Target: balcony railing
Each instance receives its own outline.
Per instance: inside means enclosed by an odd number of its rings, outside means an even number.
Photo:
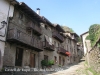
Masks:
[[[79,46],[77,46],[77,49],[80,50],[82,48]]]
[[[44,49],[51,51],[54,51],[54,45],[52,44],[51,46],[49,42],[45,41],[46,42],[43,42]]]
[[[73,40],[77,42],[78,40],[78,38],[76,37],[72,37]]]
[[[67,56],[67,53],[66,55],[67,50],[63,49],[65,48],[58,47],[58,51],[57,52],[63,55]]]
[[[38,25],[28,24],[27,27],[27,29],[30,29],[31,28],[36,34],[40,36],[41,34],[42,36],[42,32],[40,31],[42,31],[40,27]]]
[[[43,51],[43,43],[39,40],[38,40],[35,38],[29,35],[28,34],[21,31],[15,28],[8,30],[7,41],[12,42],[14,42],[22,45],[26,47],[28,47],[37,51]]]
[[[64,40],[64,37],[55,31],[53,33],[53,37],[61,42],[65,41]]]

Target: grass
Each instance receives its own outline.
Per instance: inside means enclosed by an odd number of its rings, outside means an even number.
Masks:
[[[86,69],[93,73],[93,75],[100,75],[90,67],[91,68]]]
[[[89,62],[85,61],[84,65],[86,68],[84,71],[85,74],[88,75],[88,71],[87,73],[88,70],[94,74],[92,75],[100,75],[100,74],[99,74],[94,70],[90,67],[88,67],[88,63]]]

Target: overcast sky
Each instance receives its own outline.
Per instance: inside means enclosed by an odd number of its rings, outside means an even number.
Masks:
[[[65,25],[71,28],[79,35],[87,31],[88,31],[88,30],[90,26],[90,25],[95,24],[100,24],[100,0],[17,0],[17,1],[26,3],[29,7],[31,7],[35,12],[36,10],[36,8],[40,8],[41,10],[40,9],[40,14],[41,16],[45,16],[47,19],[53,23],[57,23],[61,25]]]

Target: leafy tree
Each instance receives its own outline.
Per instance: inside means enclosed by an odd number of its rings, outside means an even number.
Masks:
[[[86,40],[90,40],[89,34],[86,38]]]
[[[91,46],[94,46],[98,40],[98,39],[100,36],[100,24],[94,24],[90,26],[89,31],[89,38],[91,42]]]
[[[61,26],[65,31],[65,32],[69,31],[70,32],[74,32],[74,30],[73,29],[66,26]]]

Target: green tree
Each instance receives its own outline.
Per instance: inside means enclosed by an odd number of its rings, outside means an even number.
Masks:
[[[91,42],[91,46],[94,46],[98,40],[98,39],[100,36],[100,24],[94,24],[90,26],[89,31],[89,38]]]
[[[74,30],[73,29],[66,26],[61,26],[64,30],[65,32],[69,31],[70,32],[74,32]]]

